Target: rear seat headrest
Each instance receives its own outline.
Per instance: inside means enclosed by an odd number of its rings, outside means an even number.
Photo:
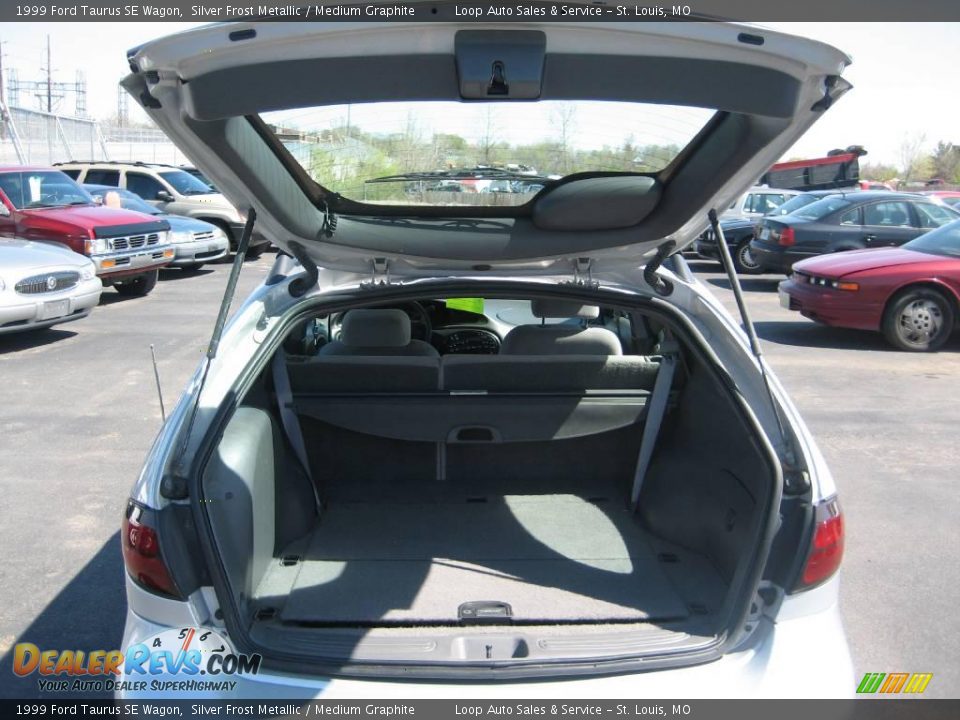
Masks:
[[[594,319],[599,318],[599,306],[585,305],[574,301],[534,299],[531,303],[531,311],[534,316],[541,319],[571,318]]]
[[[406,313],[397,309],[354,309],[348,311],[343,319],[339,338],[341,343],[348,347],[404,347],[411,343],[411,327],[410,320]]]

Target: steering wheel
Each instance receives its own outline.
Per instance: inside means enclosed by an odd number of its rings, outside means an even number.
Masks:
[[[403,310],[410,318],[411,324],[411,339],[420,340],[426,342],[430,341],[432,333],[432,323],[426,310],[420,302],[414,301],[398,304],[397,309]]]
[[[416,301],[407,301],[390,307],[401,310],[410,318],[411,328],[411,339],[429,342],[432,335],[432,324],[430,318],[423,305]],[[339,337],[340,329],[346,312],[337,314],[332,320],[332,337]]]

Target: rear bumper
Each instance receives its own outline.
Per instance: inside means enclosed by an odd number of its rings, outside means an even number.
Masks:
[[[48,327],[86,317],[98,303],[102,289],[101,281],[96,278],[80,283],[72,289],[55,293],[46,293],[32,297],[19,295],[14,303],[0,306],[0,334]]]
[[[836,579],[810,593],[819,597],[785,601],[780,613],[790,618],[776,623],[764,619],[746,646],[710,663],[674,669],[608,676],[535,682],[436,683],[369,679],[340,679],[277,672],[265,669],[255,675],[233,675],[225,679],[234,684],[228,692],[177,693],[177,698],[229,699],[250,698],[312,699],[481,698],[622,698],[626,697],[691,698],[815,697],[820,698],[853,697],[856,687],[855,674],[837,604]],[[157,625],[129,610],[121,650],[168,630],[188,626],[192,615],[188,603],[160,600],[164,605],[173,605],[169,624]],[[120,674],[116,680],[145,683],[143,690],[122,690],[115,695],[122,700],[170,699],[169,693],[151,689],[152,681],[184,680],[175,676],[149,676]],[[157,600],[139,596],[148,595],[128,580],[128,606],[153,613],[159,609]]]
[[[106,284],[111,280],[162,267],[170,263],[176,253],[172,245],[158,245],[145,249],[141,249],[124,252],[92,256],[89,257],[96,265],[97,274]]]
[[[794,263],[807,258],[816,256],[816,253],[806,253],[793,251],[777,246],[755,240],[750,242],[750,251],[759,266],[765,271],[770,272],[789,273]]]
[[[880,327],[883,308],[881,304],[864,302],[860,292],[837,290],[830,288],[820,288],[798,282],[792,278],[780,283],[778,287],[781,300],[781,305],[819,323],[831,326],[877,331]]]
[[[698,256],[707,259],[719,260],[719,256],[718,247],[715,241],[707,241],[700,239],[695,242],[694,248]]]
[[[175,257],[169,265],[174,266],[192,265],[197,263],[210,262],[226,256],[229,251],[229,242],[225,236],[213,239],[174,244]]]

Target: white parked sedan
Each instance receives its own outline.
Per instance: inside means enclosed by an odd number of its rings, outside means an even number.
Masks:
[[[134,49],[125,86],[158,124],[248,218],[208,356],[161,431],[132,491],[121,528],[129,604],[118,696],[143,699],[172,688],[229,697],[608,697],[852,695],[857,687],[836,601],[845,527],[833,478],[801,418],[761,356],[755,334],[746,335],[678,255],[773,163],[851,86],[839,77],[849,58],[832,47],[766,30],[723,23],[531,23],[495,29],[470,23],[242,23],[196,28]],[[434,130],[419,151],[386,158],[415,178],[444,164],[443,136],[480,125],[488,108],[503,118],[497,138],[514,152],[539,141],[552,113],[576,114],[581,134],[566,175],[530,193],[450,193],[443,204],[412,203],[405,192],[369,185],[374,164],[298,163],[275,130],[293,124],[319,138],[349,105],[357,134],[385,138],[411,116]],[[269,275],[224,326],[247,240],[262,231],[282,250]],[[611,170],[598,148],[622,148],[640,131],[659,147],[637,168]],[[720,243],[731,286],[740,290],[725,243]]]
[[[0,334],[48,327],[86,317],[99,302],[102,286],[94,265],[89,259],[62,246],[16,239],[0,238]]]

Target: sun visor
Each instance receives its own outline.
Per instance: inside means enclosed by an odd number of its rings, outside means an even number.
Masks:
[[[533,222],[538,229],[548,230],[578,231],[620,229],[637,225],[653,211],[661,197],[661,188],[653,177],[633,176],[594,177],[571,180],[553,189],[536,201],[533,210]]]

